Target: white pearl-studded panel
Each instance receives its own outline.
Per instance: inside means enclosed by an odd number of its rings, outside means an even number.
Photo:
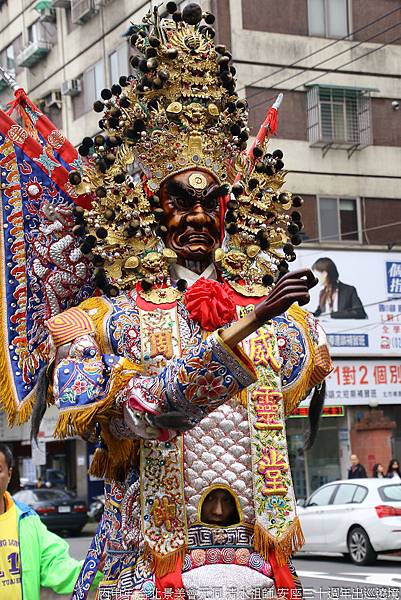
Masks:
[[[184,440],[184,458],[185,490],[188,524],[192,524],[196,521],[199,501],[206,488],[214,484],[226,484],[237,494],[240,503],[244,520],[253,524],[255,517],[253,503],[253,493],[251,451],[247,411],[238,400],[233,399],[221,406],[204,418],[198,426],[185,433]]]

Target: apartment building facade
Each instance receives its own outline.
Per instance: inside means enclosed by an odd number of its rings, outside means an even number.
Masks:
[[[311,266],[318,258],[329,257],[337,265],[341,278],[360,291],[361,302],[366,307],[367,319],[339,321],[341,327],[330,329],[335,319],[325,318],[337,370],[329,384],[329,404],[333,407],[323,419],[317,448],[304,455],[302,448],[306,420],[301,412],[287,424],[299,492],[302,496],[324,482],[345,475],[351,450],[358,451],[368,468],[375,462],[385,462],[394,453],[401,457],[401,423],[400,399],[393,387],[401,383],[400,362],[399,307],[397,270],[401,270],[401,171],[401,83],[398,70],[401,58],[401,0],[287,0],[281,4],[273,0],[203,0],[199,4],[216,15],[216,38],[231,49],[237,73],[239,93],[248,98],[251,133],[255,134],[268,108],[280,91],[284,94],[277,138],[270,143],[284,151],[288,189],[303,195],[304,244],[299,252],[299,264]],[[129,22],[138,22],[153,4],[139,0],[1,0],[0,5],[0,65],[8,71],[74,144],[98,132],[98,116],[91,109],[101,90],[130,72]],[[0,104],[4,106],[13,98],[10,88],[0,80]],[[76,439],[73,458],[82,466],[84,449]],[[393,270],[392,291],[383,283],[383,269]],[[386,371],[386,385],[380,383],[374,368]],[[369,449],[365,439],[377,436],[376,450]],[[370,395],[360,393],[371,376]],[[319,293],[311,306],[313,311],[319,303]],[[376,295],[365,289],[367,280]],[[373,413],[374,427],[369,420]]]

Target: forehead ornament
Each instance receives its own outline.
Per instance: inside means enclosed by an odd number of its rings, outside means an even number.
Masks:
[[[196,190],[204,190],[207,186],[207,182],[206,178],[202,173],[198,172],[189,175],[188,180],[189,185]]]

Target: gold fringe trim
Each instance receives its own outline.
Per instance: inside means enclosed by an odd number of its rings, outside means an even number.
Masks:
[[[315,356],[313,370],[310,381],[310,388],[314,387],[322,382],[331,372],[334,368],[329,352],[328,347],[325,345],[317,348]]]
[[[54,434],[55,437],[61,439],[78,435],[83,436],[100,417],[104,416],[108,419],[113,408],[115,398],[118,392],[122,390],[127,383],[132,377],[134,372],[138,372],[142,370],[139,366],[132,363],[127,359],[123,358],[116,367],[111,377],[111,383],[110,390],[107,396],[101,400],[95,402],[89,406],[84,406],[62,411],[58,418]]]
[[[236,395],[237,400],[247,409],[248,403],[247,397],[248,399],[248,393],[246,388],[242,390]]]
[[[96,448],[95,452],[88,470],[88,474],[95,477],[102,478],[104,477],[106,472],[108,469],[108,465],[109,457],[108,452],[106,448]]]
[[[105,319],[110,309],[108,305],[104,299],[100,297],[93,297],[86,300],[78,306],[88,314],[94,323],[97,333],[97,339],[101,353],[105,353],[109,350],[105,347],[104,338],[105,340],[104,331],[104,325]]]
[[[25,400],[19,408],[14,421],[14,425],[20,426],[29,420],[31,416],[34,404],[36,400],[36,394],[34,393],[30,398]],[[1,389],[1,383],[0,386]]]
[[[116,439],[112,436],[107,426],[102,426],[102,438],[107,441],[107,446],[96,448],[95,452],[88,470],[89,474],[96,477],[117,480],[119,481],[124,480],[128,471],[137,460],[139,445],[139,440]]]
[[[108,449],[108,460],[106,464],[106,468],[104,474],[104,478],[120,480],[124,479],[127,472],[137,459],[140,441],[139,440],[121,439],[115,437],[110,433],[107,422],[103,423],[100,421],[102,432],[102,436]]]
[[[187,545],[185,544],[178,549],[174,551],[167,554],[161,554],[156,552],[150,548],[148,544],[145,544],[145,557],[151,557],[152,563],[152,567],[155,573],[156,577],[162,577],[170,573],[175,571],[176,565],[180,558],[183,564],[185,556],[187,549]]]
[[[0,387],[1,391],[0,398],[0,406],[2,406],[7,414],[8,419],[8,423],[10,426],[14,425],[18,412],[11,383],[8,362],[5,354],[8,352],[8,347],[6,341],[4,330],[1,328],[0,335],[0,342],[1,346],[0,359]]]
[[[289,391],[283,390],[285,416],[290,415],[297,407],[300,401],[306,397],[311,387],[310,381],[314,367],[316,349],[308,330],[307,317],[308,313],[297,305],[293,304],[288,311],[290,318],[296,322],[303,330],[308,348],[309,359],[303,368],[303,370],[298,382],[290,387]]]
[[[254,530],[254,548],[267,562],[269,552],[274,551],[277,561],[280,566],[286,564],[293,553],[301,549],[305,542],[300,522],[297,516],[288,530],[283,536],[278,539],[270,535],[260,523],[255,523]]]

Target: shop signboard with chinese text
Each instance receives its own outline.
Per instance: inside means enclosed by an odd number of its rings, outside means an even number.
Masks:
[[[375,359],[357,360],[347,360],[335,359],[333,371],[326,380],[326,393],[325,406],[351,405],[388,404],[401,404],[401,359],[394,358],[390,360]],[[309,403],[309,399],[300,405],[306,407]]]

